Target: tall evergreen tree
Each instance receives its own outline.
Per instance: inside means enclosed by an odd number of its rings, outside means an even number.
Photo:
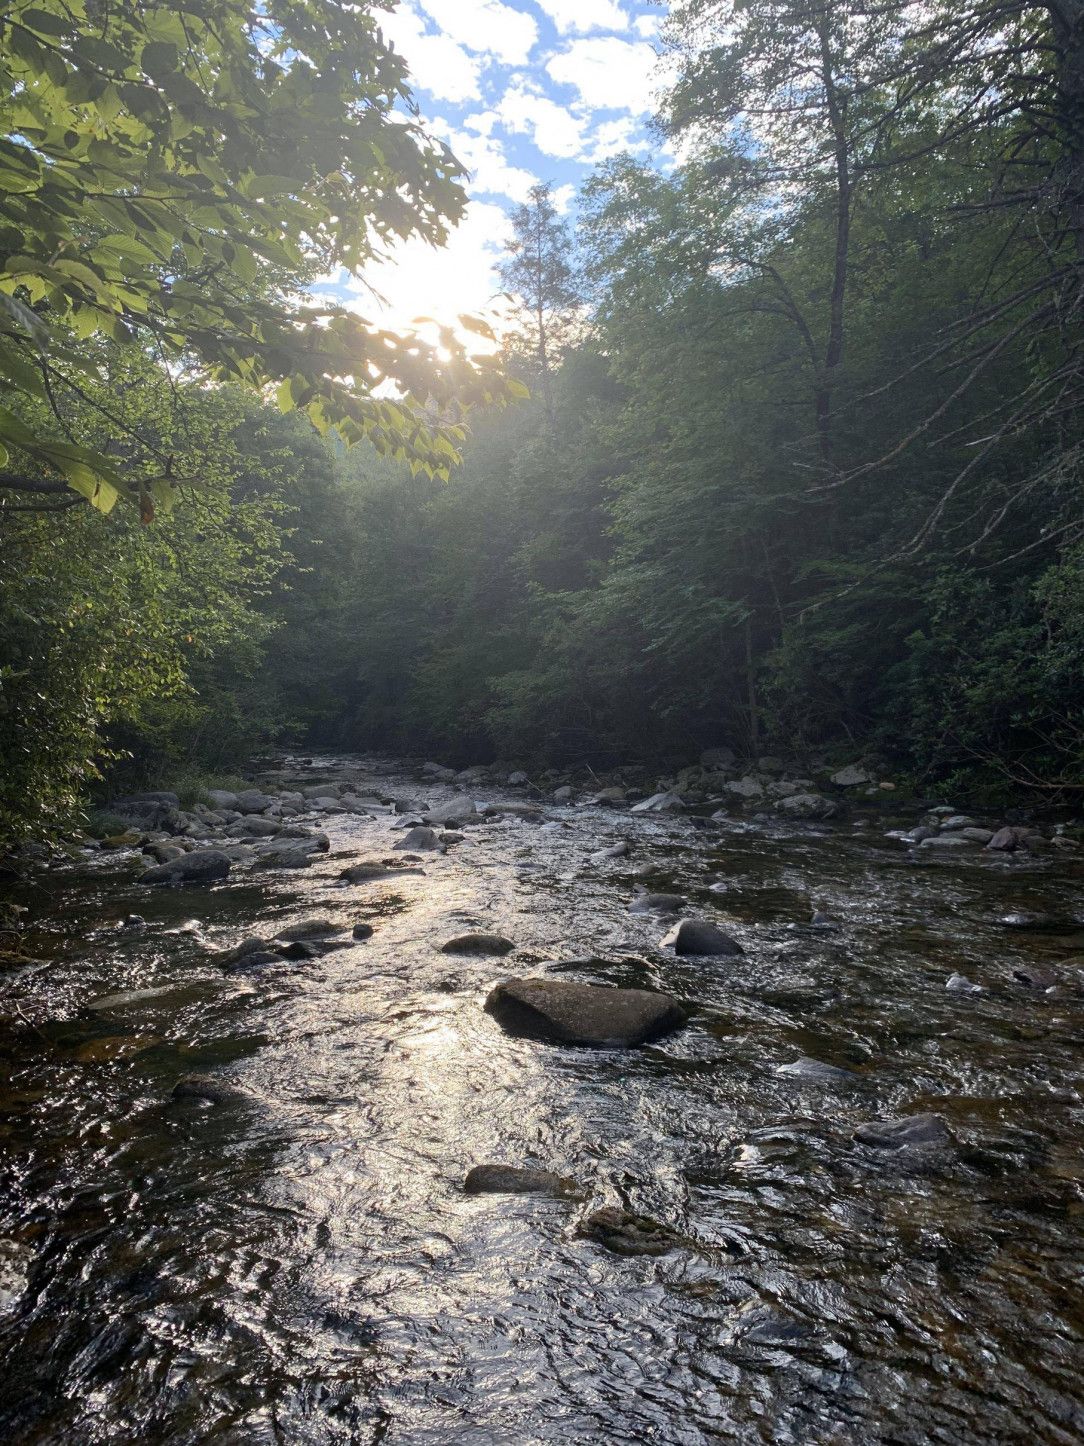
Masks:
[[[555,420],[553,374],[568,346],[581,297],[569,231],[553,204],[551,184],[533,186],[526,201],[512,215],[513,236],[500,272],[504,286],[521,301],[527,353],[537,373],[546,411],[551,423]]]

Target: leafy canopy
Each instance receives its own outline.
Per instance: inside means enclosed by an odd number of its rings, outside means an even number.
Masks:
[[[366,437],[380,449],[434,475],[446,475],[463,437],[463,408],[516,393],[491,361],[473,356],[446,330],[439,353],[414,336],[394,336],[338,306],[302,304],[295,293],[307,276],[342,266],[355,275],[390,243],[414,235],[439,246],[465,205],[458,162],[414,121],[404,64],[382,39],[375,5],[325,0],[213,0],[110,0],[15,0],[0,21],[0,372],[10,396],[48,400],[97,376],[81,345],[95,333],[149,350],[169,367],[276,390],[282,410],[302,408],[322,431],[335,427],[349,444]],[[0,443],[18,455],[4,485],[18,486],[21,472],[56,477],[106,511],[124,491],[138,491],[145,510],[169,502],[179,478],[169,473],[135,484],[109,456],[25,421],[19,405],[0,408]]]

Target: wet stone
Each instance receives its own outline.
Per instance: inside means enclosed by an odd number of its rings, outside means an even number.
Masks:
[[[681,1026],[688,1016],[678,1001],[665,994],[543,978],[509,979],[494,987],[484,1005],[508,1033],[552,1043],[604,1047],[629,1047],[655,1040]]]
[[[946,1151],[954,1142],[954,1137],[942,1117],[932,1113],[923,1113],[896,1120],[871,1122],[857,1127],[852,1134],[855,1141],[872,1148],[889,1152]]]
[[[430,851],[439,850],[442,846],[436,831],[432,828],[424,826],[412,827],[403,837],[394,844],[394,848],[398,850],[414,850]]]
[[[387,864],[370,860],[350,866],[342,871],[340,878],[349,883],[376,881],[404,874],[411,875],[423,874],[423,870],[404,866],[399,864]]]
[[[195,851],[148,869],[139,881],[148,885],[181,885],[213,882],[228,877],[232,863],[227,854],[219,850],[209,849]]]
[[[677,955],[722,956],[734,957],[744,953],[740,944],[710,921],[699,919],[687,919],[682,921],[661,940],[661,947],[673,947]]]
[[[472,1168],[465,1177],[464,1188],[468,1194],[493,1193],[567,1195],[574,1187],[572,1182],[546,1170],[511,1166],[497,1163],[483,1163]]]
[[[197,1074],[191,1074],[178,1081],[172,1092],[172,1098],[176,1101],[198,1101],[215,1105],[242,1102],[250,1098],[245,1091],[236,1086],[212,1076]]]
[[[440,946],[442,953],[449,954],[487,956],[502,956],[512,951],[515,947],[514,942],[503,936],[493,934],[472,932],[454,937]]]
[[[375,932],[373,926],[367,923],[359,923],[354,925],[352,932],[352,938],[357,941],[365,941],[371,939]]]
[[[630,912],[639,914],[656,913],[677,913],[684,907],[685,901],[681,895],[662,893],[646,893],[637,897],[630,906]]]
[[[945,988],[951,992],[966,993],[983,993],[982,987],[959,973],[953,973],[946,983]]]
[[[577,1233],[583,1237],[591,1239],[614,1253],[626,1255],[663,1255],[679,1247],[682,1243],[679,1237],[658,1222],[646,1217],[614,1207],[604,1207],[587,1216],[581,1223]]]
[[[315,918],[301,921],[278,930],[275,935],[276,939],[288,942],[300,940],[328,938],[343,932],[343,926],[333,920],[324,918]]]

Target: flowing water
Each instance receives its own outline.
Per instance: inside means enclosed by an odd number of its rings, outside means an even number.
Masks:
[[[0,1200],[0,1435],[15,1443],[674,1443],[1075,1443],[1083,1440],[1080,1052],[1082,936],[1008,932],[996,920],[1012,907],[1079,912],[1081,865],[1059,859],[927,858],[883,837],[884,824],[799,829],[547,807],[547,826],[509,818],[470,830],[467,841],[399,880],[339,887],[344,857],[388,855],[392,819],[331,818],[332,851],[307,872],[246,874],[212,888],[152,890],[137,884],[138,863],[101,856],[47,872],[21,895],[32,916],[27,950],[41,959],[3,982],[3,1194]],[[641,1050],[558,1048],[506,1036],[481,1005],[497,978],[557,971],[585,981],[666,989],[695,1010],[687,1028]],[[313,959],[228,975],[212,955],[247,935],[317,914],[376,926],[373,940]],[[741,959],[676,959],[658,946],[666,923],[627,911],[640,882],[680,892],[744,943]],[[858,1123],[928,1109],[944,1115],[959,1142],[949,1159],[917,1169],[851,1140]],[[583,1212],[608,1203],[637,1210],[676,1230],[681,1243],[662,1257],[618,1255],[576,1233]],[[483,1160],[542,1166],[577,1179],[585,1201],[463,1193],[464,1172]],[[302,781],[360,775],[367,788],[438,799],[447,794],[374,759],[317,760]],[[192,1071],[219,1074],[250,1093],[248,1102],[213,1106],[170,1101],[175,1080]],[[470,927],[508,934],[518,947],[507,959],[451,958],[436,946]],[[847,1067],[856,1075],[825,1086],[775,1073],[800,1055]],[[1053,969],[1059,988],[1026,988],[1012,968]],[[594,864],[591,852],[626,838],[631,857]],[[975,995],[945,990],[957,970],[986,988]],[[810,927],[814,907],[836,918],[838,930]],[[144,931],[116,927],[132,911],[146,916]]]

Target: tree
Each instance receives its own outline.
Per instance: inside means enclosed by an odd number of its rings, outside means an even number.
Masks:
[[[553,373],[568,343],[581,297],[573,260],[571,239],[566,225],[560,219],[552,201],[552,188],[548,183],[533,186],[526,201],[512,215],[513,236],[500,272],[504,285],[521,299],[526,316],[527,347],[538,373],[545,407],[552,424],[554,418]]]
[[[276,390],[281,408],[302,408],[320,429],[335,428],[351,443],[365,437],[379,449],[441,476],[458,457],[464,408],[514,393],[493,361],[470,356],[449,331],[440,351],[373,326],[340,306],[301,302],[297,290],[311,275],[344,267],[354,275],[398,239],[417,235],[437,246],[464,209],[460,166],[412,117],[405,65],[383,40],[378,24],[382,1],[359,5],[340,0],[274,0],[253,9],[246,1],[154,0],[16,0],[0,20],[0,370],[10,396],[53,404],[59,394],[75,394],[100,377],[83,346],[94,334],[143,349],[167,368]],[[169,502],[182,482],[169,457],[133,482],[118,457],[0,408],[0,442],[12,456],[0,486],[34,495],[61,495],[68,486],[104,510],[122,494],[138,496],[144,515]]]

